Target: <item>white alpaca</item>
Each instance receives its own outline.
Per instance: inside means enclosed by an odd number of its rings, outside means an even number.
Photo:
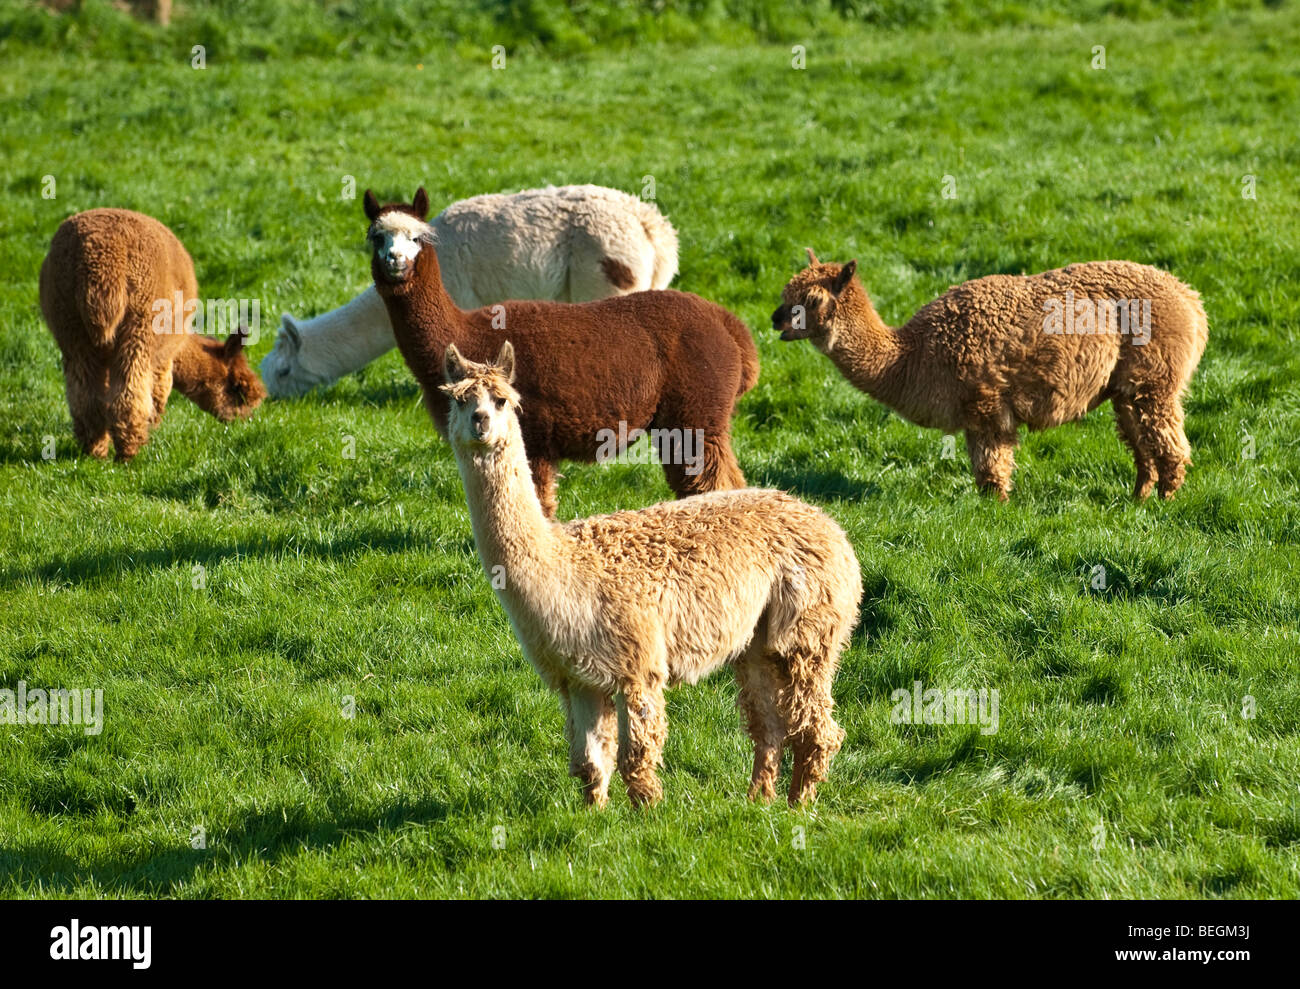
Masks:
[[[479,196],[454,203],[430,222],[436,235],[444,287],[459,308],[469,310],[514,298],[579,302],[650,289],[666,289],[678,271],[677,232],[653,204],[614,189],[591,185],[576,185]],[[288,313],[281,316],[282,328],[274,347],[261,364],[262,378],[273,397],[291,397],[354,372],[396,346],[385,306],[372,284],[344,306],[301,323]]]

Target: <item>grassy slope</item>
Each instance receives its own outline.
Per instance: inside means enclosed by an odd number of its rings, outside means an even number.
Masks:
[[[895,35],[809,42],[809,69],[791,71],[787,46],[596,53],[584,61],[427,59],[419,71],[372,58],[135,66],[19,52],[0,69],[3,239],[0,243],[0,684],[104,687],[109,727],[93,740],[72,729],[0,728],[0,892],[12,895],[816,895],[1107,896],[1294,895],[1297,879],[1300,689],[1296,685],[1300,363],[1296,356],[1297,151],[1284,123],[1298,118],[1300,86],[1282,59],[1300,44],[1300,15],[1286,11],[1232,20],[1008,29],[981,36]],[[225,428],[178,398],[157,436],[129,470],[75,456],[54,347],[35,308],[35,275],[51,232],[69,212],[105,204],[139,208],[168,222],[192,250],[207,294],[262,297],[272,312],[316,313],[345,301],[367,282],[359,202],[339,201],[341,175],[396,195],[425,182],[436,201],[547,182],[594,181],[637,191],[647,173],[682,235],[682,286],[730,305],[758,332],[764,378],[741,405],[735,443],[751,484],[786,487],[827,507],[855,541],[867,590],[861,628],[835,691],[849,738],[815,811],[746,805],[748,758],[728,675],[670,695],[665,806],[635,815],[617,783],[608,813],[586,813],[566,771],[558,706],[526,664],[477,564],[453,459],[436,438],[396,355],[306,401],[266,404],[252,422]],[[807,243],[827,258],[856,257],[885,317],[896,321],[961,278],[1127,256],[1170,268],[1204,293],[1213,334],[1187,409],[1197,466],[1175,504],[1130,504],[1132,465],[1115,436],[1109,408],[1024,444],[1013,502],[1003,507],[974,495],[965,459],[942,460],[940,435],[913,428],[854,391],[811,348],[772,341],[765,319]],[[890,691],[913,682],[1001,690],[1001,731],[890,725]],[[669,494],[655,468],[570,466],[560,494],[563,517],[651,503]],[[1109,571],[1104,594],[1086,588],[1096,563]],[[1107,45],[1108,69],[1089,70],[1092,45]],[[58,176],[58,200],[39,198],[42,175]],[[1240,198],[1245,172],[1258,175],[1258,200]],[[57,436],[57,460],[39,459],[43,435]],[[190,828],[202,825],[210,847],[189,849]],[[190,589],[193,564],[207,568],[206,590]],[[958,199],[940,198],[943,175],[957,178]],[[340,717],[343,696],[357,697],[356,719]],[[1239,717],[1248,693],[1259,716]],[[1259,455],[1241,459],[1245,432]]]

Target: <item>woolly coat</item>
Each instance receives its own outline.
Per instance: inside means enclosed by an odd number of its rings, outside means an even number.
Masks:
[[[953,432],[966,428],[972,419],[991,413],[1009,430],[1020,424],[1037,431],[1077,419],[1110,398],[1148,392],[1164,395],[1181,393],[1200,359],[1208,339],[1207,321],[1198,293],[1165,270],[1125,261],[1100,261],[1073,265],[1029,276],[991,275],[960,284],[926,305],[895,332],[902,350],[890,380],[877,382],[880,398],[912,422]],[[1150,339],[1144,345],[1119,332],[1088,332],[1081,318],[1064,315],[1060,332],[1048,332],[1058,302],[1069,299],[1092,302],[1099,300],[1150,300]],[[852,381],[858,367],[847,361],[842,367]],[[848,333],[841,340],[847,358],[852,347]]]
[[[680,494],[744,485],[730,450],[730,421],[738,398],[756,383],[759,370],[757,350],[746,324],[725,308],[692,294],[668,290],[643,292],[580,304],[518,301],[468,312],[457,309],[441,286],[436,248],[428,244],[415,257],[413,273],[403,282],[390,282],[375,256],[371,272],[386,304],[401,353],[423,389],[426,404],[440,434],[446,439],[447,399],[437,390],[444,382],[442,361],[451,342],[471,361],[489,361],[508,339],[520,355],[516,388],[523,397],[522,432],[527,453],[537,475],[540,461],[550,465],[564,459],[592,462],[602,450],[602,430],[661,428],[703,430],[706,464],[698,477],[688,476],[681,465],[663,464],[669,483]],[[555,507],[544,498],[549,515]],[[539,488],[549,483],[539,475]]]
[[[543,299],[578,302],[668,286],[679,269],[677,232],[654,204],[617,190],[593,185],[576,185],[479,196],[456,202],[428,222],[438,239],[443,286],[459,308],[470,309],[511,299]],[[296,320],[290,313],[281,316],[282,331],[260,367],[268,388],[277,397],[294,396],[359,369],[393,348],[395,341],[386,308],[372,284],[344,306],[309,320]]]

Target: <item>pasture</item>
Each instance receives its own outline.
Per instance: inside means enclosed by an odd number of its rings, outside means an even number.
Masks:
[[[0,685],[103,689],[104,729],[0,724],[0,895],[11,897],[1292,897],[1300,886],[1300,302],[1300,156],[1293,127],[1300,116],[1300,9],[1285,6],[1187,17],[1008,23],[958,33],[937,22],[887,31],[851,25],[808,37],[521,50],[493,70],[490,38],[338,55],[294,51],[227,58],[216,45],[196,70],[183,37],[156,54],[0,41],[0,209],[6,219],[0,262]],[[53,231],[68,214],[100,205],[136,208],[169,224],[193,254],[203,296],[262,300],[260,360],[283,310],[308,317],[342,304],[370,282],[361,192],[406,199],[423,183],[437,208],[470,194],[585,181],[652,195],[681,235],[680,287],[728,306],[755,331],[763,373],[738,409],[733,446],[750,485],[783,488],[824,508],[851,537],[865,581],[861,622],[836,682],[837,717],[849,734],[812,809],[746,803],[750,756],[729,673],[669,694],[663,805],[633,812],[618,780],[604,813],[587,810],[566,766],[561,709],[525,661],[476,557],[459,476],[398,353],[303,399],[265,402],[249,422],[222,425],[176,395],[158,432],[129,467],[80,456],[71,432],[56,346],[39,318],[36,275]],[[1211,338],[1185,407],[1195,463],[1176,501],[1132,502],[1133,463],[1105,406],[1076,424],[1024,437],[1010,503],[978,496],[961,442],[912,426],[852,388],[809,344],[778,342],[767,320],[808,244],[825,260],[853,259],[882,316],[893,324],[962,279],[1120,257],[1167,268],[1203,294]],[[647,505],[671,496],[655,465],[566,465],[560,519]],[[894,724],[894,690],[997,689],[999,726]],[[792,68],[792,44],[806,46],[806,69]]]

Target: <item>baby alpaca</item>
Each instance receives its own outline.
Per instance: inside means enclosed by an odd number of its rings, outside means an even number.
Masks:
[[[659,441],[658,456],[669,486],[680,496],[746,486],[729,441],[736,400],[756,383],[759,371],[756,346],[746,325],[727,309],[689,293],[655,289],[584,303],[511,301],[471,311],[458,309],[443,285],[435,233],[426,221],[428,198],[422,187],[412,203],[381,205],[368,189],[363,200],[373,249],[372,277],[389,314],[399,349],[422,388],[426,406],[439,433],[446,437],[447,402],[441,392],[445,348],[452,343],[472,359],[489,359],[508,336],[521,356],[518,390],[526,399],[522,430],[538,493],[549,518],[557,512],[557,464],[564,459],[592,462],[620,454],[634,432],[653,428]]]
[[[862,588],[857,560],[844,532],[822,512],[781,492],[760,490],[722,491],[561,525],[547,519],[530,477],[518,415],[520,396],[513,386],[515,352],[507,341],[492,365],[467,361],[454,344],[446,347],[443,392],[451,402],[447,428],[464,485],[479,556],[495,587],[526,657],[565,706],[571,773],[582,781],[587,802],[603,807],[615,763],[635,805],[654,803],[663,794],[657,774],[666,735],[664,688],[694,682],[731,663],[740,683],[739,699],[755,749],[750,799],[773,799],[784,746],[793,746],[793,774],[788,793],[790,804],[812,799],[845,735],[833,718],[832,679],[857,617]]]
[[[176,299],[183,299],[182,313],[199,300],[191,257],[173,233],[156,219],[124,209],[96,209],[73,215],[58,228],[40,272],[40,299],[43,316],[63,355],[66,390],[76,436],[83,450],[94,457],[107,457],[111,437],[118,461],[129,461],[147,441],[151,429],[160,423],[172,386],[222,422],[249,416],[266,395],[243,353],[244,335],[236,332],[223,342],[190,333],[190,318],[179,314],[159,331],[160,301],[173,313]]]
[[[782,340],[808,339],[832,360],[850,382],[916,424],[952,432],[964,430],[977,484],[1005,501],[1009,495],[1019,424],[1038,431],[1080,418],[1109,399],[1114,405],[1119,433],[1134,455],[1137,471],[1134,497],[1144,499],[1156,484],[1162,497],[1173,498],[1191,461],[1181,398],[1208,341],[1207,321],[1198,293],[1167,272],[1124,260],[1080,263],[1030,276],[995,275],[964,282],[922,308],[899,330],[884,325],[855,274],[857,262],[821,264],[809,249],[810,266],[785,285],[782,304],[771,316]]]

